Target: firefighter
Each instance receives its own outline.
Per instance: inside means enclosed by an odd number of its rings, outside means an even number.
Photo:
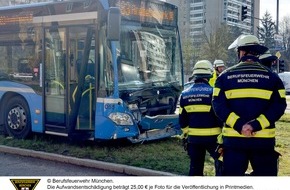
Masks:
[[[225,69],[226,68],[223,60],[217,59],[219,60],[215,60],[213,66],[214,64],[214,68],[213,77],[210,79],[209,84],[212,86],[214,86],[214,84],[216,80],[216,79]]]
[[[214,110],[217,115],[225,124],[222,131],[223,139],[223,163],[224,175],[229,176],[244,176],[248,166],[249,161],[254,171],[252,175],[261,176],[277,176],[278,170],[277,165],[279,154],[274,150],[275,142],[275,123],[283,115],[286,108],[285,89],[278,75],[260,64],[258,56],[266,52],[268,48],[260,44],[258,38],[253,35],[241,35],[229,48],[235,47],[239,60],[238,64],[228,69],[219,76],[216,81],[212,101]]]
[[[259,56],[259,57],[261,64],[269,68],[270,69],[271,69],[274,62],[278,59],[277,56],[271,54],[270,51],[267,51],[267,52]]]
[[[193,69],[193,75],[194,84],[190,87],[184,90],[181,94],[180,100],[179,117],[179,122],[183,132],[183,136],[185,137],[186,145],[186,149],[188,154],[190,158],[190,163],[189,176],[203,176],[205,156],[207,150],[215,160],[215,150],[217,146],[217,136],[221,133],[222,123],[215,115],[211,105],[213,89],[208,82],[212,76],[213,70],[212,64],[206,60],[201,60],[196,63]]]

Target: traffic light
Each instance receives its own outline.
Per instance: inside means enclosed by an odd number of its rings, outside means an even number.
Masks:
[[[240,20],[242,21],[247,18],[247,6],[242,5],[244,6],[241,7],[241,11],[240,16],[241,14]]]
[[[279,60],[279,73],[284,72],[285,68],[285,65],[284,60]]]

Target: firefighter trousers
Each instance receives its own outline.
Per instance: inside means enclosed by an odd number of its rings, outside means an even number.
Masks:
[[[190,158],[190,163],[189,176],[203,176],[204,169],[204,165],[206,153],[206,150],[210,155],[210,156],[214,158],[214,160],[216,160],[215,155],[215,150],[217,146],[217,144],[216,143],[200,144],[189,143],[187,148],[188,154]]]
[[[224,148],[223,157],[223,165],[224,171],[223,171],[225,176],[244,176],[246,171],[248,168],[249,163],[251,164],[253,171],[250,175],[259,176],[277,176],[278,172],[278,161],[280,154],[273,149],[275,148],[265,149],[250,149],[236,148],[226,147]]]

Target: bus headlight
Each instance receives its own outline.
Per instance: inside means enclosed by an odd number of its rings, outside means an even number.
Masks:
[[[117,113],[111,113],[109,116],[110,119],[118,125],[133,125],[133,122],[131,117],[129,117],[131,116],[125,113],[115,112]]]

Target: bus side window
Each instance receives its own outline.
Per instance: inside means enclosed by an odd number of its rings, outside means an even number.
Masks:
[[[25,59],[19,59],[18,62],[18,72],[21,73],[32,73],[32,68],[29,67],[29,60]]]

